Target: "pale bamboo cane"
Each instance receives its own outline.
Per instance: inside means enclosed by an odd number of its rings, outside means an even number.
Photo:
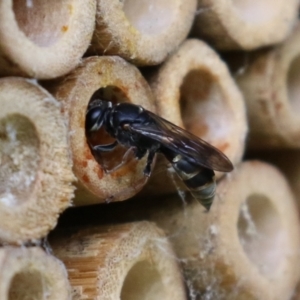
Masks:
[[[237,82],[243,93],[246,101],[249,123],[249,148],[272,148],[277,147],[300,148],[300,119],[299,115],[300,109],[300,74],[299,70],[300,62],[300,24],[283,44],[273,48],[259,51],[259,52],[249,56],[249,65],[245,65],[245,71],[236,77]]]
[[[146,81],[142,76],[137,68],[119,57],[91,57],[83,60],[82,64],[70,74],[56,82],[49,87],[56,98],[62,102],[64,109],[65,115],[68,120],[70,136],[70,149],[72,153],[73,161],[73,169],[75,174],[78,179],[78,189],[76,192],[75,204],[82,205],[110,201],[118,201],[130,198],[138,192],[143,186],[147,180],[143,173],[146,162],[144,158],[139,161],[134,158],[122,167],[115,171],[109,174],[105,173],[101,165],[97,163],[90,150],[86,140],[85,129],[85,118],[88,105],[92,97],[95,93],[99,93],[99,97],[114,103],[127,101],[132,103],[141,105],[145,108],[154,111],[154,100],[151,90]],[[105,133],[99,138],[99,142],[103,144],[105,139]],[[123,153],[120,157],[114,157],[121,162]]]
[[[244,145],[247,132],[247,124],[245,107],[242,95],[231,77],[229,72],[226,66],[215,52],[202,41],[192,39],[184,42],[177,51],[161,66],[157,72],[148,78],[156,99],[158,114],[164,118],[179,126],[184,128],[218,148],[227,155],[234,165],[240,161],[244,151]],[[167,184],[163,181],[163,186],[159,189],[154,189],[153,187],[162,183],[161,176],[167,179],[167,175],[160,175],[150,181],[148,190],[152,190],[164,192],[175,191],[174,183],[170,182]],[[217,177],[220,178],[222,174],[217,172]],[[160,166],[161,162],[156,165]]]
[[[24,241],[38,239],[46,235],[56,224],[59,213],[69,206],[74,190],[72,183],[75,179],[72,170],[72,162],[70,158],[67,136],[67,127],[60,112],[61,106],[48,92],[32,81],[13,77],[0,79],[0,101],[1,105],[0,114],[0,241],[4,241],[16,243],[23,243]]]
[[[96,0],[50,1],[20,0],[15,1],[9,0],[0,0],[0,76],[10,75],[32,77],[43,79],[54,78],[66,74],[77,65],[90,43],[95,25],[96,7]]]
[[[89,52],[95,54],[118,55],[139,65],[153,65],[161,63],[167,56],[171,52],[185,39],[191,27],[193,21],[196,8],[196,0],[164,0],[140,1],[128,0],[124,1],[112,0],[98,0],[96,26],[91,46]]]
[[[205,299],[290,299],[300,274],[299,270],[300,226],[294,198],[283,176],[274,168],[267,164],[256,161],[243,163],[230,175],[220,181],[217,188],[217,194],[209,213],[204,213],[201,205],[192,199],[187,199],[185,204],[176,197],[171,198],[160,208],[156,207],[156,211],[150,219],[155,220],[165,231],[173,245],[174,249],[182,264],[187,281],[192,293],[198,293]]]
[[[198,13],[195,20],[193,32],[197,36],[206,40],[216,48],[224,50],[240,49],[247,50],[252,50],[264,46],[275,44],[283,41],[287,36],[297,21],[299,0],[291,0],[287,1],[283,0],[271,1],[267,0],[253,1],[241,0],[237,1],[217,0],[219,1],[209,0],[198,0]]]
[[[76,299],[95,299],[104,300],[127,299],[149,299],[181,300],[186,299],[183,282],[176,259],[167,239],[155,225],[148,222],[137,222],[127,224],[107,226],[100,226],[84,229],[70,229],[54,232],[50,241],[55,253],[65,264],[68,271],[71,285]]]
[[[63,263],[54,257],[45,253],[42,249],[36,247],[28,248],[5,247],[0,249],[0,299],[5,300],[19,300],[24,299],[45,300],[69,300],[71,296],[71,291],[69,282],[67,277],[67,273]]]

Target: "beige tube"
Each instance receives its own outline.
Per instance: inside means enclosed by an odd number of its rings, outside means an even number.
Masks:
[[[47,91],[38,86],[35,82],[19,78],[0,78],[0,101],[1,105],[0,114],[0,241],[19,243],[29,240],[38,239],[46,235],[56,224],[59,213],[69,206],[74,190],[72,183],[74,179],[67,138],[67,128],[60,112],[60,105]]]
[[[70,286],[64,265],[57,259],[47,254],[39,248],[25,248],[5,247],[0,249],[0,299],[5,300],[19,300],[23,299],[48,300],[69,300],[71,295]]]
[[[154,225],[148,222],[138,222],[120,225],[106,226],[101,226],[85,229],[71,229],[60,232],[55,232],[50,241],[55,254],[64,262],[68,271],[71,285],[76,299],[99,299],[104,300],[125,299],[150,299],[181,300],[186,299],[183,281],[175,257],[167,240],[161,231]]]
[[[79,205],[103,202],[108,201],[118,201],[130,198],[138,192],[143,186],[147,180],[143,173],[146,162],[146,157],[139,161],[133,158],[125,165],[112,173],[106,174],[103,169],[96,161],[92,154],[86,141],[85,130],[85,119],[87,108],[92,96],[96,96],[114,103],[127,101],[136,104],[142,105],[143,107],[152,111],[154,110],[154,100],[149,86],[136,67],[128,63],[121,58],[117,57],[91,57],[84,60],[81,65],[66,77],[61,80],[51,87],[51,89],[57,99],[63,103],[66,118],[69,120],[70,144],[74,164],[73,169],[75,174],[78,179],[78,189],[76,192],[75,204]],[[112,157],[112,160],[122,161],[124,151]],[[104,132],[102,137],[98,137],[98,143],[106,144],[106,137]]]
[[[293,196],[283,176],[273,167],[264,163],[256,161],[251,161],[240,164],[234,172],[219,182],[217,189],[217,194],[209,213],[204,213],[202,206],[195,199],[187,199],[185,204],[177,197],[170,198],[165,202],[161,200],[151,218],[157,222],[165,231],[170,240],[179,259],[182,263],[188,286],[206,299],[290,299],[294,288],[299,279],[299,272],[300,226]],[[143,208],[149,215],[149,208],[145,204]]]
[[[43,1],[41,0],[2,0],[0,3],[0,76],[13,75],[33,77],[43,79],[54,78],[66,74],[77,65],[90,43],[95,25],[96,4],[96,0]]]
[[[184,42],[181,46],[160,68],[158,72],[150,77],[149,81],[155,96],[159,115],[177,125],[184,128],[218,148],[227,155],[234,165],[240,161],[244,150],[244,144],[247,131],[246,117],[244,104],[242,96],[231,77],[226,66],[215,52],[204,43],[198,40],[191,39]],[[164,181],[162,189],[167,192],[174,191],[175,188],[173,183],[165,184]],[[161,176],[153,177],[150,187],[153,191],[153,187],[162,182]],[[220,172],[217,176],[221,176]]]
[[[97,12],[96,28],[89,52],[95,54],[118,55],[139,65],[153,65],[158,64],[164,60],[169,53],[173,51],[186,37],[191,27],[193,21],[196,8],[196,0],[153,0],[150,2],[146,0],[128,0],[124,1],[112,0],[108,1],[104,0],[97,0],[98,5]]]
[[[239,49],[250,50],[269,45],[275,44],[283,41],[291,31],[298,17],[298,0],[276,0],[278,1],[266,0],[251,1],[245,0],[233,1],[219,0],[221,1],[205,0],[198,0],[198,13],[196,17],[193,30],[195,35],[206,40],[215,47],[219,49],[226,50]]]
[[[280,147],[299,148],[300,144],[300,120],[299,116],[300,110],[300,74],[299,70],[300,62],[300,27],[299,23],[292,35],[281,45],[275,48],[265,50],[257,53],[249,58],[250,64],[245,68],[245,72],[236,78],[245,98],[249,117],[249,125],[250,129],[249,144],[249,148],[267,148]]]

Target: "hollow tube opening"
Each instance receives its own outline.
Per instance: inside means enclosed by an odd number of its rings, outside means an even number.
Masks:
[[[124,281],[121,293],[121,300],[136,300],[145,299],[149,300],[166,299],[166,291],[165,287],[162,282],[162,279],[157,269],[152,264],[147,261],[142,261],[137,263],[131,268],[126,277]]]
[[[238,234],[240,242],[245,252],[252,263],[257,266],[257,267],[263,275],[271,277],[281,262],[285,255],[283,246],[285,242],[283,229],[280,218],[277,211],[268,197],[260,194],[253,194],[248,197],[245,202],[241,205],[239,217],[237,225],[238,229]]]
[[[93,152],[92,153],[97,162],[103,167],[109,171],[114,169],[117,166],[121,164],[124,159],[125,154],[128,149],[118,144],[113,150],[104,152],[103,151]],[[104,101],[111,101],[114,105],[118,103],[129,102],[129,100],[126,95],[121,89],[116,86],[107,86],[101,88],[94,92],[90,100],[88,108],[97,105],[97,101],[101,100]],[[99,130],[92,132],[86,131],[86,137],[89,145],[95,146],[98,145],[105,145],[110,144],[116,141],[105,129],[103,125]],[[130,161],[135,157],[133,151],[129,151],[126,157],[126,161]],[[127,167],[129,166],[127,163]]]
[[[287,75],[287,90],[290,103],[292,107],[292,111],[299,115],[300,111],[300,56],[298,56],[292,60],[289,67]]]
[[[0,204],[11,206],[21,204],[27,199],[30,194],[37,176],[38,167],[40,162],[39,147],[39,138],[34,124],[27,118],[18,114],[12,114],[0,119],[0,173]]]
[[[15,300],[34,299],[39,300],[48,299],[52,299],[51,294],[51,287],[44,276],[39,272],[35,270],[27,270],[25,269],[15,274],[11,282],[8,295],[8,300]]]
[[[228,137],[233,130],[235,125],[233,121],[232,112],[228,107],[216,78],[207,70],[198,69],[196,70],[191,70],[184,78],[180,90],[180,103],[181,115],[185,128],[196,136],[214,143],[215,146],[222,151],[224,151],[229,147],[228,142]]]
[[[47,47],[57,42],[69,29],[70,18],[74,12],[73,4],[72,0],[63,1],[57,0],[53,0],[49,1],[45,0],[13,0],[13,11],[20,30],[24,33],[27,38],[40,47]]]
[[[279,14],[282,6],[283,2],[281,3],[277,1],[275,6],[274,1],[270,0],[266,0],[262,1],[258,0],[252,1],[254,0],[233,0],[232,3],[233,6],[236,11],[236,15],[240,17],[240,19],[244,20],[245,22],[255,24],[266,23],[270,22],[273,17],[277,14]],[[229,1],[227,5],[231,5]]]
[[[172,23],[174,16],[177,2],[173,0],[155,0],[151,1],[145,0],[123,0],[123,10],[127,18],[134,28],[144,34],[154,35],[157,34],[162,34]]]

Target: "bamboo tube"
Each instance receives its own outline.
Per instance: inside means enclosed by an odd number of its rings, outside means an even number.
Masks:
[[[193,31],[195,35],[206,40],[216,48],[224,50],[230,50],[237,49],[250,50],[269,45],[275,44],[283,41],[287,36],[295,24],[298,16],[298,0],[293,0],[287,1],[283,0],[275,1],[268,1],[264,0],[258,1],[249,1],[245,0],[235,1],[228,1],[198,0],[198,13],[195,20]]]
[[[231,77],[226,66],[215,52],[204,43],[198,40],[191,39],[184,42],[178,50],[162,65],[157,73],[148,78],[157,101],[157,107],[159,115],[177,125],[186,129],[201,138],[205,140],[225,153],[234,165],[240,161],[244,150],[244,143],[247,131],[246,116],[245,109],[242,96]],[[149,190],[153,189],[153,187],[162,182],[161,177],[157,175],[157,179],[154,177],[149,184]],[[165,181],[161,190],[165,192],[175,191],[174,183],[165,184]],[[218,178],[222,175],[218,172],[217,176]]]
[[[243,73],[236,78],[237,82],[243,93],[246,101],[249,121],[249,147],[253,149],[281,147],[300,148],[300,120],[299,116],[300,108],[299,86],[300,80],[299,66],[300,60],[300,25],[298,24],[292,35],[281,45],[271,49],[267,49],[259,52],[249,58],[250,62]]]
[[[50,241],[55,253],[65,264],[68,271],[71,285],[76,299],[99,299],[103,300],[124,299],[161,299],[170,300],[185,299],[185,292],[183,283],[176,259],[167,240],[161,231],[154,225],[148,222],[138,222],[126,224],[109,226],[99,226],[91,228],[78,230],[74,228],[59,232],[55,232]]]
[[[62,101],[66,117],[69,121],[70,143],[74,165],[73,168],[75,174],[78,179],[78,189],[76,192],[75,204],[79,205],[83,205],[108,201],[118,201],[130,198],[138,192],[143,186],[147,180],[143,173],[146,162],[144,158],[139,161],[133,159],[117,170],[107,175],[103,169],[97,162],[91,153],[86,141],[85,130],[85,117],[89,101],[96,96],[115,103],[125,101],[140,105],[152,111],[154,110],[154,100],[150,88],[145,80],[141,75],[137,68],[118,57],[91,57],[83,60],[80,66],[67,76],[54,84],[50,89],[58,100]],[[115,155],[112,159],[122,161],[124,152]],[[102,136],[98,136],[98,142],[105,144],[105,132]]]
[[[0,241],[19,243],[29,240],[38,239],[46,235],[56,224],[59,213],[69,206],[74,189],[71,183],[75,179],[72,173],[72,164],[69,155],[67,136],[67,128],[60,112],[60,104],[47,92],[32,81],[13,77],[0,79],[0,101],[1,105],[0,114]]]
[[[200,293],[203,299],[290,299],[296,284],[299,279],[299,253],[300,245],[299,234],[300,226],[297,212],[292,194],[282,175],[274,168],[267,164],[256,161],[243,163],[229,176],[220,181],[217,188],[217,195],[209,213],[205,214],[202,207],[193,199],[188,200],[185,206],[176,196],[170,199],[150,217],[169,235],[175,251],[184,269],[188,285]]]
[[[30,248],[25,248],[5,247],[0,249],[0,299],[5,300],[15,300],[28,299],[41,300],[45,299],[50,300],[66,300],[70,299],[71,293],[66,270],[62,263],[54,257],[45,253],[42,249],[34,247]]]
[[[21,0],[14,1],[10,0],[2,0],[0,3],[0,76],[13,75],[31,77],[42,79],[54,78],[66,74],[76,66],[89,45],[91,40],[95,24],[96,6],[96,0],[50,1],[37,1],[29,0],[25,1]]]
[[[95,54],[118,55],[138,65],[155,65],[161,63],[167,56],[171,52],[185,39],[191,27],[193,21],[196,8],[196,0],[168,0],[138,1],[98,0],[96,27],[89,52]]]

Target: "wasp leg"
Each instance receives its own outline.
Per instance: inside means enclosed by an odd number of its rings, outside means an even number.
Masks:
[[[146,166],[145,165],[144,172],[143,170],[145,176],[150,177],[152,169],[151,171],[151,165],[152,163],[158,148],[159,147],[154,147],[150,149],[148,154]]]
[[[110,144],[108,144],[92,146],[92,150],[96,152],[109,152],[113,150],[118,144],[118,142],[116,141]]]

